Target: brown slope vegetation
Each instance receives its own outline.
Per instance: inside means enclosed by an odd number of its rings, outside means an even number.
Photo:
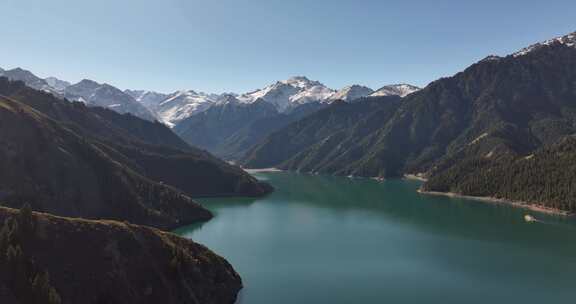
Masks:
[[[114,156],[114,150],[84,134],[79,134],[65,127],[58,122],[31,108],[15,100],[0,97],[0,199],[6,206],[19,207],[26,203],[31,204],[34,209],[59,215],[75,217],[117,219],[169,229],[180,225],[210,218],[211,214],[183,193],[169,186],[152,181],[117,160],[119,156]]]
[[[94,221],[64,218],[32,212],[26,208],[20,211],[0,207],[0,303],[7,304],[95,304],[104,303],[109,304],[154,303],[233,304],[242,285],[238,275],[226,261],[203,246],[177,236],[151,228],[111,221]]]

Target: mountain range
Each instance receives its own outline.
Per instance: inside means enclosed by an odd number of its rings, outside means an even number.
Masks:
[[[174,131],[188,143],[205,149],[222,158],[235,161],[240,160],[250,148],[263,140],[266,136],[303,117],[338,101],[353,102],[364,97],[391,96],[404,96],[417,91],[417,87],[406,85],[396,85],[386,86],[375,92],[370,88],[357,85],[350,86],[337,91],[328,88],[319,82],[310,80],[303,76],[300,76],[277,82],[260,90],[238,96],[234,95],[224,95],[207,110],[199,112],[184,119],[175,125]]]
[[[131,96],[108,84],[101,84],[94,81],[85,79],[75,84],[70,83],[53,77],[43,79],[35,75],[32,72],[19,68],[8,70],[0,70],[0,75],[14,81],[22,81],[28,86],[35,89],[50,93],[58,97],[68,99],[72,101],[79,101],[91,106],[95,106],[108,108],[122,114],[128,113],[147,120],[154,121],[157,117],[143,105]]]
[[[150,122],[131,115],[122,115],[108,109],[97,107],[88,107],[83,103],[65,101],[51,94],[33,89],[20,82],[13,82],[0,76],[0,167],[0,202],[5,206],[17,208],[29,203],[34,210],[65,216],[99,219],[103,218],[121,220],[168,229],[210,218],[211,213],[195,202],[191,197],[222,195],[256,196],[267,193],[271,189],[240,169],[223,162],[206,152],[189,146],[162,124],[157,122]]]
[[[243,283],[229,263],[201,245],[162,231],[211,219],[212,213],[194,200],[198,197],[221,196],[262,196],[273,190],[269,185],[254,178],[239,167],[218,159],[203,148],[249,168],[276,168],[307,173],[380,178],[416,177],[424,181],[419,192],[492,198],[570,214],[576,213],[574,182],[576,176],[576,33],[535,44],[505,57],[489,56],[455,75],[437,80],[422,89],[405,84],[386,86],[376,91],[356,84],[336,91],[300,75],[245,94],[210,94],[187,90],[168,94],[146,91],[122,90],[86,79],[74,84],[51,77],[43,79],[23,69],[0,70],[0,252],[0,303],[181,303],[183,299],[199,303],[218,304],[233,303]]]
[[[92,107],[103,107],[124,114],[128,113],[140,118],[151,121],[158,120],[170,127],[189,144],[209,151],[217,156],[228,160],[237,161],[253,146],[275,131],[300,118],[338,100],[353,102],[367,96],[399,96],[403,97],[419,90],[419,87],[403,84],[385,86],[376,91],[362,85],[353,85],[334,91],[318,81],[313,81],[303,76],[298,76],[274,83],[263,88],[245,94],[211,94],[189,90],[178,91],[171,94],[167,94],[143,90],[121,90],[113,86],[85,79],[75,84],[71,84],[53,77],[42,79],[23,69],[17,68],[9,71],[0,70],[0,74],[12,80],[20,80],[32,88],[50,93],[60,98],[82,102]]]
[[[313,81],[303,76],[297,76],[283,81],[279,81],[263,88],[245,94],[212,94],[187,90],[183,90],[168,94],[145,90],[121,90],[107,83],[102,84],[91,80],[85,79],[75,84],[53,77],[43,79],[26,70],[19,68],[9,70],[0,69],[0,75],[10,79],[22,81],[32,88],[49,92],[59,97],[66,98],[70,100],[83,102],[90,106],[97,106],[111,109],[122,114],[129,113],[141,118],[152,121],[157,119],[170,127],[189,117],[206,110],[212,106],[226,100],[228,95],[236,97],[239,103],[252,103],[261,99],[274,105],[279,112],[285,112],[305,103],[314,102],[329,103],[338,99],[349,101],[372,94],[376,96],[389,95],[405,96],[420,89],[416,87],[403,84],[386,86],[376,91],[360,85],[353,85],[337,91],[329,88],[317,81]]]
[[[224,159],[235,161],[243,157],[246,152],[254,145],[263,140],[266,136],[290,123],[295,121],[326,106],[327,105],[319,102],[311,102],[302,104],[284,112],[279,112],[274,105],[261,99],[251,103],[240,102],[233,96],[229,96],[228,100],[214,105],[207,110],[192,116],[179,123],[172,130],[189,144],[203,148]]]
[[[522,164],[522,159],[552,152],[534,152],[548,147],[576,133],[576,33],[539,43],[505,57],[489,56],[454,76],[434,81],[425,88],[402,98],[400,102],[374,102],[368,98],[352,104],[334,104],[274,132],[248,152],[240,164],[250,168],[266,168],[271,167],[304,172],[386,178],[411,174],[430,179],[424,186],[426,190],[474,195],[493,196],[504,199],[526,199],[529,203],[540,204],[573,210],[573,204],[565,203],[573,198],[564,186],[555,191],[543,191],[542,187],[492,187],[488,185],[512,185],[514,180],[505,167],[521,175],[532,174]],[[561,177],[552,171],[543,175],[563,185],[571,182],[568,176]],[[527,178],[526,185],[536,186],[539,182]],[[569,149],[574,145],[563,144],[561,149]],[[523,196],[514,195],[522,188]],[[525,162],[535,166],[535,160]]]

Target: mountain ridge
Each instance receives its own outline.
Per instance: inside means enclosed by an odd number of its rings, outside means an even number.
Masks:
[[[344,164],[322,167],[320,159],[315,161],[316,166],[314,170],[295,160],[311,158],[312,154],[298,150],[293,154],[272,162],[259,161],[258,150],[265,152],[267,144],[262,144],[242,163],[248,167],[277,167],[286,169],[342,175],[355,175],[373,177],[398,177],[405,173],[435,172],[435,166],[445,167],[458,160],[449,160],[453,157],[459,158],[459,151],[470,142],[486,133],[483,143],[490,143],[483,149],[500,149],[503,156],[507,153],[524,153],[535,149],[544,143],[557,139],[574,131],[571,98],[568,81],[575,77],[573,72],[568,70],[574,64],[576,49],[559,44],[552,44],[534,51],[524,56],[509,56],[496,60],[481,61],[450,77],[436,80],[425,88],[403,98],[400,106],[389,120],[383,120],[379,128],[373,133],[358,139],[357,149],[346,151],[338,158],[347,160]],[[299,134],[297,122],[275,133],[272,137],[282,134]],[[331,145],[329,141],[322,142],[325,147],[316,147],[317,151],[334,150],[340,141],[335,139]],[[279,145],[283,142],[291,142],[290,137],[274,142]],[[305,119],[309,120],[319,113],[315,113]],[[283,151],[289,151],[290,147],[283,147]],[[269,158],[265,153],[261,160]]]
[[[49,92],[58,97],[83,102],[91,106],[99,106],[111,109],[122,114],[129,113],[144,119],[152,121],[157,119],[170,127],[174,127],[181,121],[205,110],[216,104],[229,95],[236,97],[239,102],[251,103],[261,99],[275,105],[280,112],[288,111],[305,103],[314,102],[330,103],[338,99],[343,99],[350,101],[367,96],[370,88],[356,84],[336,90],[327,87],[319,81],[311,80],[304,76],[295,76],[279,81],[260,89],[241,94],[226,93],[222,94],[212,94],[200,92],[193,90],[182,90],[167,94],[148,90],[121,90],[109,84],[101,83],[88,79],[84,79],[75,84],[53,77],[41,78],[26,70],[20,68],[5,71],[0,69],[0,76],[4,75],[12,80],[24,81],[29,87]],[[406,95],[408,90],[416,91],[417,87],[408,85],[389,85],[382,88],[388,88],[387,92],[374,96],[387,95]],[[361,87],[361,93],[355,92],[350,96],[346,92],[351,88],[356,90]],[[402,90],[395,87],[407,86],[411,88]],[[379,91],[369,93],[375,94]]]
[[[3,181],[3,193],[9,193],[2,201],[12,207],[18,207],[27,202],[40,211],[49,211],[62,215],[98,218],[130,219],[134,222],[165,228],[174,228],[182,224],[210,218],[211,214],[192,201],[191,196],[235,195],[246,196],[262,195],[271,190],[240,169],[217,159],[208,153],[189,146],[162,124],[149,122],[130,115],[122,115],[107,109],[87,107],[81,103],[71,103],[57,98],[50,94],[34,90],[19,82],[12,82],[0,77],[0,93],[11,98],[3,98],[3,124],[0,128],[2,146],[0,156],[3,167],[0,177]],[[53,172],[62,172],[54,177],[50,177]],[[115,204],[124,201],[126,206]],[[73,189],[85,189],[78,193]],[[193,211],[184,212],[187,207]],[[157,210],[153,212],[144,211],[150,209]]]
[[[0,207],[0,302],[8,304],[27,303],[59,304],[64,303],[178,303],[189,302],[213,304],[229,304],[234,302],[242,285],[241,279],[228,262],[205,247],[175,235],[155,229],[131,224],[112,221],[99,221],[65,218],[48,214],[32,212],[28,209],[17,210]]]

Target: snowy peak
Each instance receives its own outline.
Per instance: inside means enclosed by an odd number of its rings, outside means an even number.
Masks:
[[[240,104],[242,102],[233,94],[223,94],[216,99],[216,103],[219,104],[236,104],[236,103]],[[258,99],[254,102],[256,102],[261,99]]]
[[[334,94],[329,98],[332,100],[343,100],[348,102],[364,97],[368,96],[374,92],[372,89],[365,86],[357,85],[352,85],[344,88],[340,90]]]
[[[214,94],[198,93],[191,90],[179,91],[169,95],[163,100],[159,102],[157,106],[153,108],[153,109],[164,123],[172,127],[178,122],[191,116],[206,110],[216,103],[219,96]]]
[[[283,81],[279,81],[262,89],[241,95],[237,98],[242,102],[247,103],[252,103],[259,99],[261,99],[276,106],[278,111],[285,111],[302,104],[318,101],[325,101],[336,92],[317,81],[313,81],[303,76],[296,76]]]
[[[549,46],[557,44],[561,44],[565,45],[569,47],[576,48],[576,31],[567,35],[560,37],[555,38],[538,43],[535,44],[521,50],[513,54],[514,57],[522,56],[539,49],[543,47]]]
[[[43,79],[35,75],[31,72],[27,70],[20,68],[16,68],[10,70],[2,71],[1,75],[11,80],[16,81],[21,81],[25,83],[29,87],[39,90],[50,92],[55,92],[55,90]]]
[[[50,93],[57,97],[82,102],[92,106],[106,107],[120,113],[130,113],[141,118],[146,119],[151,121],[155,120],[154,115],[145,107],[132,98],[131,96],[112,86],[107,84],[100,84],[91,80],[85,79],[76,84],[72,85],[68,82],[59,79],[54,77],[50,77],[43,79],[35,75],[31,72],[20,68],[16,68],[8,71],[1,71],[0,75],[12,80],[23,81],[28,87]]]
[[[54,77],[49,77],[44,79],[47,84],[59,92],[65,91],[64,90],[71,85],[71,83],[59,79]]]
[[[281,81],[283,83],[297,88],[304,89],[308,89],[317,86],[324,86],[324,85],[317,81],[313,81],[304,76],[296,76],[292,77],[287,80]]]
[[[371,96],[397,96],[404,97],[410,94],[420,90],[420,88],[412,85],[406,84],[397,84],[393,85],[388,85],[381,88],[370,95]]]
[[[81,95],[86,95],[90,93],[87,91],[92,91],[98,89],[101,85],[98,83],[94,81],[88,79],[84,79],[79,82],[75,84],[68,87],[68,91],[76,92]]]
[[[125,90],[124,92],[132,97],[137,101],[153,111],[160,103],[166,99],[170,95],[152,91],[142,90]]]
[[[138,117],[151,121],[155,121],[155,116],[144,106],[135,100],[132,96],[113,86],[108,84],[101,84],[91,80],[85,79],[78,83],[67,87],[64,91],[64,95],[69,99],[83,102],[91,106],[96,106],[108,108],[120,113],[130,113]]]

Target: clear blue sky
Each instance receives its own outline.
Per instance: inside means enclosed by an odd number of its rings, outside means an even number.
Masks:
[[[576,31],[576,1],[521,1],[487,0],[481,1],[413,0],[383,1],[341,0],[13,0],[1,0],[0,46],[0,67],[9,68],[20,66],[31,70],[41,76],[53,75],[66,80],[76,81],[87,78],[110,83],[121,88],[148,89],[169,92],[178,89],[195,89],[210,92],[247,91],[293,75],[305,75],[335,88],[354,83],[364,84],[376,88],[385,84],[405,82],[422,86],[440,77],[451,75],[489,54],[505,55],[531,43]]]

